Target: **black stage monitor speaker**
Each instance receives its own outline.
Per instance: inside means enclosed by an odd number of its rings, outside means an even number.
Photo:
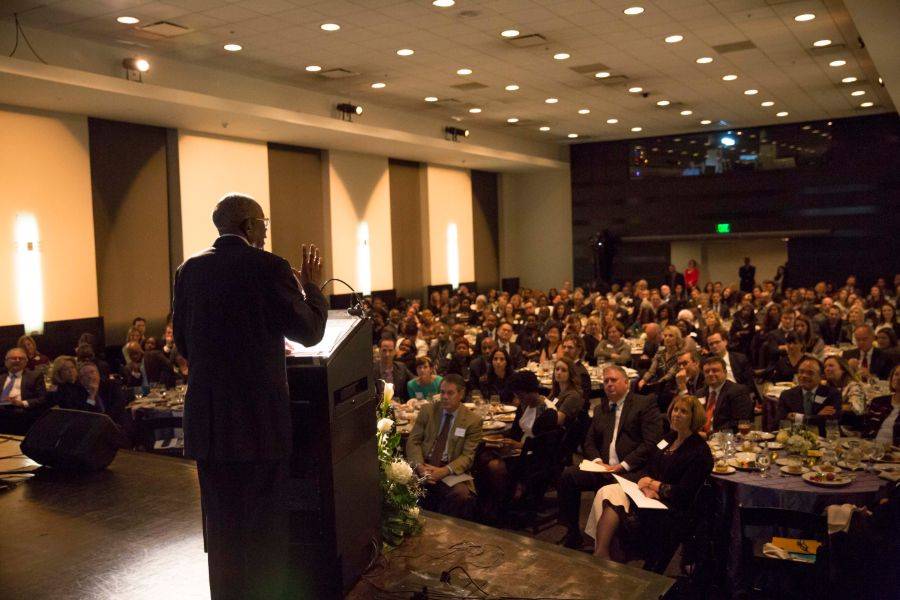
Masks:
[[[111,463],[123,441],[123,435],[108,415],[76,410],[54,409],[49,411],[36,421],[26,435],[21,445],[21,449],[24,454],[41,465],[67,470],[88,471],[98,471],[104,469]]]

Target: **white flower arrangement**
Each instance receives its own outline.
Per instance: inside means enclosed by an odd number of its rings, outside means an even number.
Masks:
[[[413,476],[413,471],[410,465],[404,460],[396,460],[386,465],[385,470],[388,479],[396,483],[403,485],[409,483]]]
[[[386,434],[390,432],[394,425],[394,421],[389,418],[380,418],[377,423],[377,432],[380,434]]]

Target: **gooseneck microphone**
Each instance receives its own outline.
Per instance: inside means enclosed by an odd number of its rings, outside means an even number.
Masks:
[[[367,318],[368,316],[362,302],[362,297],[351,285],[339,278],[330,278],[321,285],[320,290],[324,292],[325,287],[332,282],[340,282],[352,291],[354,304],[346,310],[349,315],[361,318]]]

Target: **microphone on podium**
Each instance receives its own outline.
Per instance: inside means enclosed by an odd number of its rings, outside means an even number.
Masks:
[[[324,282],[319,290],[324,292],[325,287],[332,282],[340,282],[352,291],[354,304],[347,309],[349,315],[361,318],[368,318],[369,316],[363,304],[363,298],[350,284],[338,278],[331,278]]]

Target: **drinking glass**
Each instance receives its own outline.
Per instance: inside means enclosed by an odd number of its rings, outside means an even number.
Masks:
[[[875,461],[879,461],[883,459],[886,452],[886,448],[884,443],[876,441],[872,443],[873,448],[872,457]]]
[[[837,420],[828,420],[825,426],[826,436],[825,436],[827,440],[833,443],[837,441],[840,437],[840,431],[839,424]]]
[[[853,445],[844,452],[843,456],[844,462],[849,469],[854,470],[860,467],[862,456],[860,449],[857,445]]]
[[[779,423],[779,430],[787,431],[788,433],[792,432],[793,422],[789,419],[782,419]]]
[[[874,444],[868,440],[860,442],[860,448],[862,456],[865,460],[867,462],[867,466],[865,468],[866,471],[871,471],[873,467],[872,463],[874,456]]]
[[[738,424],[738,431],[742,436],[746,436],[750,433],[751,429],[751,424],[749,420],[740,420]]]
[[[768,451],[765,449],[757,455],[756,462],[762,478],[768,478],[768,470],[771,464],[771,459]]]

